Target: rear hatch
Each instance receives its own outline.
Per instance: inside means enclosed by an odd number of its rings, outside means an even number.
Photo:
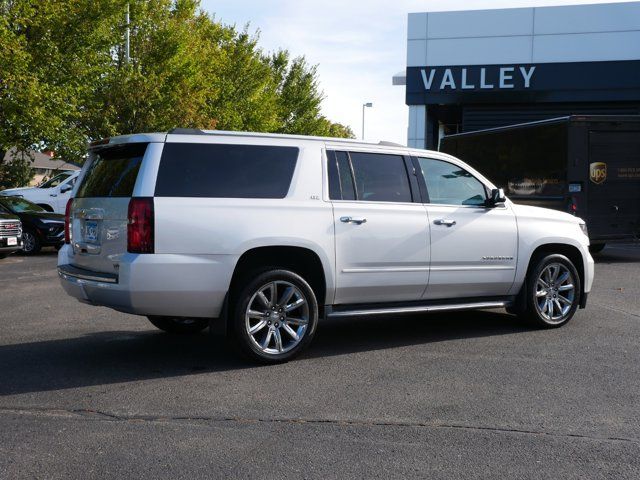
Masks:
[[[640,235],[640,131],[591,131],[589,135],[590,149],[587,222],[591,240],[624,239]]]
[[[71,221],[71,242],[74,254],[71,265],[84,269],[112,274],[117,274],[121,257],[127,253],[127,223],[129,202],[133,194],[138,175],[148,143],[128,143],[98,148],[90,151],[88,168],[81,181],[73,201],[70,213]]]

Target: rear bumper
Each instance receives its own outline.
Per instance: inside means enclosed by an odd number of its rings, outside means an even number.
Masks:
[[[184,255],[162,254],[143,255],[127,254],[123,256],[117,275],[90,271],[74,267],[69,262],[68,256],[69,246],[65,245],[59,252],[58,263],[58,272],[62,286],[69,295],[84,303],[109,307],[122,312],[140,315],[153,315],[216,318],[220,314],[229,285],[237,257],[229,255]]]

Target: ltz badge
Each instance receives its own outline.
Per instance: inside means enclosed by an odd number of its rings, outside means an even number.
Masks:
[[[602,162],[595,162],[590,164],[590,179],[593,183],[597,184],[601,184],[606,180],[607,176],[607,167],[606,163]]]

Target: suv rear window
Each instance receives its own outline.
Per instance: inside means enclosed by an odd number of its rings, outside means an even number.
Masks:
[[[105,148],[93,152],[94,158],[81,183],[76,194],[76,198],[89,197],[131,197],[142,159],[148,144],[143,144],[130,144]]]
[[[156,183],[155,195],[161,197],[202,197],[225,198],[284,198],[288,192],[298,156],[298,148],[292,147],[226,144],[201,144],[167,143],[164,147]]]

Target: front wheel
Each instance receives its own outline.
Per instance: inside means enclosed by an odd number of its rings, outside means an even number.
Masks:
[[[147,317],[152,324],[159,329],[169,333],[180,334],[191,334],[200,332],[209,326],[209,320],[200,318],[167,317],[154,316]]]
[[[29,230],[24,230],[22,235],[23,243],[23,253],[26,255],[31,255],[35,254],[39,252],[41,248],[40,242],[38,238],[35,233]]]
[[[579,275],[574,265],[566,256],[558,254],[551,254],[537,259],[528,275],[526,285],[527,304],[525,315],[533,324],[545,328],[555,328],[566,324],[574,315],[579,305],[581,288]]]
[[[244,354],[262,363],[278,363],[288,361],[300,353],[310,342],[314,336],[318,320],[318,306],[315,294],[309,284],[300,275],[287,270],[273,269],[260,274],[252,280],[236,295],[232,295],[231,312],[231,332],[237,345]]]

